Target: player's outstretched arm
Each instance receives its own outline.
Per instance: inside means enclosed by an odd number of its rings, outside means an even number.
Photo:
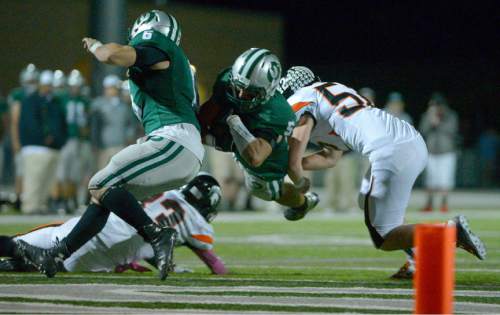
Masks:
[[[95,39],[86,37],[82,40],[85,49],[86,49],[95,56],[97,60],[104,63],[119,66],[125,67],[129,67],[135,64],[137,56],[136,51],[132,46],[124,45],[113,43],[103,44],[99,41]]]
[[[319,170],[334,167],[338,161],[341,157],[343,153],[342,151],[331,148],[325,148],[318,152],[305,157],[302,160],[302,166],[304,170]]]
[[[224,264],[224,262],[217,256],[213,250],[204,250],[195,248],[191,246],[187,246],[207,265],[207,266],[212,272],[213,274],[220,275],[228,274],[228,271]]]

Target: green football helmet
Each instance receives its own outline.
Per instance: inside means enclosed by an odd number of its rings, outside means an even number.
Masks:
[[[151,10],[151,11],[144,13],[137,18],[134,23],[132,27],[129,31],[129,41],[131,40],[140,33],[147,30],[154,30],[162,34],[171,40],[179,46],[181,37],[181,29],[178,23],[175,18],[171,15],[159,10]]]
[[[227,93],[228,98],[238,107],[234,109],[238,112],[245,113],[254,111],[258,108],[260,104],[267,102],[275,93],[278,86],[281,75],[281,66],[278,58],[267,49],[251,48],[239,56],[233,64],[230,75],[230,89]]]

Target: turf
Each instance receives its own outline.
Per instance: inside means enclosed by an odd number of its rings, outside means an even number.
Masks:
[[[0,283],[5,284],[83,284],[94,283],[132,285],[165,285],[179,287],[175,290],[160,291],[167,296],[240,297],[244,301],[246,297],[290,298],[357,299],[361,298],[385,300],[411,300],[411,294],[400,294],[396,291],[382,295],[378,293],[341,293],[303,292],[302,288],[367,288],[412,289],[411,281],[392,280],[388,278],[406,261],[403,252],[384,252],[373,249],[360,214],[328,217],[314,216],[298,222],[285,222],[277,213],[275,217],[244,215],[237,220],[215,220],[216,241],[215,250],[224,260],[231,273],[225,276],[212,276],[204,265],[187,248],[178,248],[174,254],[177,265],[193,269],[195,273],[170,275],[166,282],[159,282],[152,273],[140,274],[131,271],[123,274],[59,274],[51,280],[37,274],[0,274]],[[479,215],[472,211],[464,211],[468,217],[472,228],[483,240],[489,250],[487,260],[481,262],[465,251],[457,250],[456,259],[456,289],[473,292],[477,290],[496,292],[500,291],[500,231],[498,227],[500,212],[491,210],[491,216],[484,212]],[[56,303],[109,307],[122,306],[142,308],[194,309],[203,310],[253,311],[326,312],[391,313],[396,311],[390,308],[349,307],[269,304],[256,303],[252,304],[200,303],[194,299],[191,303],[149,302],[78,301],[69,299]],[[456,296],[455,301],[500,305],[500,297],[471,294],[471,296]],[[35,224],[20,224],[0,224],[0,234],[12,234],[32,228]],[[409,216],[409,222],[424,221],[438,221],[450,216],[433,215],[424,217],[412,212]],[[206,292],[192,291],[195,287],[228,287],[227,292]],[[29,302],[33,297],[9,297],[0,295],[0,301]],[[275,287],[284,288],[296,288],[298,292],[273,292]],[[38,302],[50,303],[55,301],[41,298]],[[265,290],[251,290],[254,286]]]

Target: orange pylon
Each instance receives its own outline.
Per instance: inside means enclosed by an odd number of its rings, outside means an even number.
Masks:
[[[455,264],[456,232],[455,226],[450,226],[443,224],[418,224],[415,233],[416,261],[414,282],[415,296],[415,314],[451,314],[453,311],[453,297]]]

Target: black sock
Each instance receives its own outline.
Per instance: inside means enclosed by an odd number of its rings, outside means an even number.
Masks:
[[[105,208],[103,206],[91,203],[80,219],[77,224],[67,236],[64,240],[64,242],[69,252],[64,254],[68,256],[70,255],[81,247],[88,241],[100,232],[105,225],[109,216],[110,212]]]
[[[15,242],[11,237],[7,236],[0,236],[0,257],[14,257],[15,255]]]
[[[121,187],[113,187],[108,190],[101,199],[101,204],[114,213],[137,230],[141,236],[145,237],[143,231],[143,227],[154,223],[131,193]]]

